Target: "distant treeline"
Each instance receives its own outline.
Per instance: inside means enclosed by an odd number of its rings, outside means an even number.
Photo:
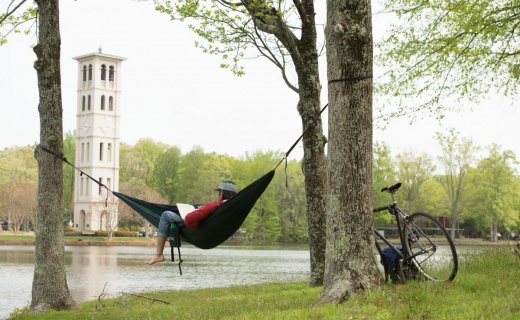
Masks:
[[[388,145],[375,142],[374,147],[373,174],[373,201],[375,206],[387,205],[391,198],[379,190],[400,180],[403,184],[397,195],[398,204],[408,212],[428,212],[439,218],[455,237],[515,237],[520,227],[520,185],[516,170],[516,156],[510,151],[502,151],[496,144],[480,150],[471,140],[452,136],[438,135],[443,154],[435,158],[425,153],[404,152],[393,156]],[[221,180],[232,180],[242,188],[274,168],[283,157],[283,152],[259,151],[239,157],[206,152],[199,146],[183,154],[178,147],[147,139],[142,139],[132,146],[122,142],[120,150],[120,183],[118,191],[145,200],[158,203],[202,203],[215,200],[217,195],[214,190]],[[307,226],[304,178],[299,161],[292,160],[280,166],[271,184],[252,210],[237,236],[254,240],[300,242],[307,240]],[[28,229],[35,223],[37,191],[37,164],[33,154],[33,146],[7,148],[0,152],[0,220],[9,221],[11,230]],[[73,218],[73,197],[74,175],[73,168],[64,163],[64,225]],[[124,204],[120,204],[119,230],[139,230],[148,226],[145,220]],[[74,163],[75,138],[73,133],[66,133],[64,141],[64,155],[70,162]],[[390,214],[379,213],[375,220],[377,225],[382,227],[392,222]]]

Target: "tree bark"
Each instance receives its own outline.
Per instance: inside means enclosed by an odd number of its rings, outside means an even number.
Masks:
[[[320,109],[319,98],[319,92],[316,94],[316,88],[320,86],[319,80],[314,84],[315,89],[311,90],[300,89],[302,94],[314,94],[314,97],[300,98],[298,106],[302,119],[303,129],[306,133],[303,138],[304,156],[302,163],[303,172],[305,177],[305,184],[310,255],[310,273],[309,286],[319,286],[323,285],[324,276],[326,241],[325,211],[326,207],[326,161],[324,152],[325,144],[321,119],[319,116]]]
[[[314,1],[306,0],[302,2],[303,12],[307,14],[302,17],[302,35],[297,47],[297,52],[290,51],[298,77],[299,98],[298,111],[302,120],[302,127],[305,134],[303,138],[304,157],[302,163],[302,167],[305,178],[305,184],[310,255],[310,286],[323,286],[324,274],[326,242],[325,238],[326,232],[325,220],[326,198],[326,166],[325,149],[326,139],[323,133],[323,128],[320,114],[321,108],[320,93],[322,88],[320,84]]]
[[[36,312],[42,312],[50,308],[56,310],[68,309],[77,307],[76,303],[71,296],[67,285],[65,268],[63,235],[64,231],[63,218],[63,165],[60,159],[42,150],[41,145],[59,155],[63,154],[62,102],[61,97],[60,46],[59,15],[59,0],[37,0],[39,19],[39,42],[34,48],[37,58],[34,64],[37,74],[39,93],[40,135],[40,146],[36,147],[35,154],[39,168],[37,222],[36,226],[35,265],[32,293],[31,309]]]
[[[326,34],[327,46],[329,114],[328,167],[328,195],[326,220],[327,228],[327,238],[325,273],[323,292],[316,302],[321,303],[342,303],[352,294],[362,292],[378,286],[382,280],[382,276],[378,269],[374,251],[372,201],[372,38],[371,9],[369,0],[356,0],[348,1],[328,0]]]

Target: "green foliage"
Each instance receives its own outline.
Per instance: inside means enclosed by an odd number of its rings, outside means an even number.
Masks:
[[[63,192],[64,206],[68,209],[69,215],[69,219],[72,220],[73,218],[73,210],[74,182],[75,172],[73,167],[66,163],[63,163],[63,178],[64,182],[63,187]],[[63,144],[64,156],[70,163],[75,164],[75,149],[76,151],[75,131],[65,133]]]
[[[435,179],[431,179],[424,182],[421,189],[422,196],[420,196],[418,201],[414,210],[416,212],[426,212],[431,214],[436,217],[450,217],[450,205],[445,191],[439,182]]]
[[[276,213],[279,217],[281,233],[280,241],[301,242],[308,240],[307,226],[305,193],[304,178],[300,162],[294,161],[290,161],[285,172],[277,175],[272,183],[275,187],[277,191],[275,194],[278,203]]]
[[[437,138],[442,150],[439,160],[444,171],[437,179],[444,190],[446,195],[446,201],[449,214],[445,214],[451,217],[452,223],[452,228],[451,237],[455,238],[455,228],[456,224],[460,219],[459,215],[462,199],[465,195],[465,191],[468,184],[467,174],[470,167],[475,159],[478,149],[474,144],[472,140],[458,137],[452,130],[447,134],[437,133]]]
[[[145,139],[132,146],[121,143],[120,192],[152,202],[173,204],[177,202],[202,203],[216,199],[215,188],[221,180],[234,180],[241,189],[275,167],[283,156],[281,152],[259,151],[237,158],[205,152],[198,146],[183,155],[178,147]],[[498,146],[492,146],[487,156],[474,163],[478,166],[465,165],[466,175],[465,192],[458,203],[457,222],[469,230],[488,234],[492,223],[504,235],[520,232],[520,181],[516,174],[516,156],[509,151],[501,151]],[[433,160],[426,155],[409,152],[393,156],[389,146],[376,142],[374,146],[373,178],[374,206],[383,206],[391,201],[387,193],[381,193],[380,189],[401,180],[404,184],[397,194],[398,204],[406,210],[409,200],[414,205],[410,211],[424,211],[438,217],[450,218],[450,202],[447,189],[439,182],[447,179],[446,174],[434,174]],[[308,240],[304,178],[300,161],[292,161],[279,167],[273,181],[258,201],[246,220],[238,237],[262,241],[300,242]],[[37,186],[37,164],[31,147],[7,148],[0,152],[0,219],[8,219],[8,212],[24,212],[35,211],[26,206],[33,197],[30,185]],[[120,227],[136,230],[148,226],[146,220],[122,203],[119,209]],[[64,138],[64,154],[69,161],[74,162],[74,133],[67,133]],[[375,217],[376,226],[391,223],[392,215],[382,212]],[[70,166],[64,164],[64,183],[69,186],[73,183]],[[465,144],[449,143],[453,156],[462,150]],[[64,220],[68,220],[68,213],[64,210]],[[63,197],[67,200],[67,187]],[[456,139],[461,143],[465,139]],[[438,159],[444,169],[443,162]]]
[[[244,68],[239,64],[242,59],[250,57],[263,56],[267,58],[281,69],[287,68],[287,60],[290,60],[285,43],[281,44],[280,38],[292,36],[287,19],[294,10],[293,5],[280,2],[257,0],[233,3],[208,0],[201,1],[189,0],[174,1],[166,0],[154,0],[157,10],[170,16],[172,20],[190,21],[189,28],[203,40],[196,41],[194,45],[206,53],[221,56],[223,61],[220,66],[231,70],[235,75],[240,76],[245,74]],[[251,48],[255,48],[258,52],[254,54],[247,51]],[[297,25],[299,21],[291,21],[292,25]]]
[[[391,98],[381,111],[382,117],[386,118],[398,115],[417,115],[414,111],[422,110],[441,118],[448,108],[446,104],[456,97],[459,103],[462,99],[478,102],[489,93],[494,91],[500,94],[513,96],[518,94],[519,75],[517,25],[517,3],[504,0],[491,1],[485,0],[459,1],[449,0],[434,1],[412,0],[391,0],[384,2],[385,9],[391,12],[398,20],[388,31],[383,41],[377,44],[379,56],[375,61],[385,69],[385,74],[377,88],[380,93]],[[398,110],[387,107],[398,104]]]
[[[1,9],[6,11],[1,13],[0,14],[0,46],[4,45],[8,42],[7,38],[11,33],[28,35],[32,29],[36,27],[36,21],[38,13],[36,5],[31,1],[19,0],[13,0],[5,7]]]
[[[403,200],[402,206],[406,212],[411,213],[415,212],[417,203],[420,201],[423,194],[421,191],[422,185],[427,181],[432,178],[432,172],[434,171],[435,167],[431,158],[426,154],[416,155],[410,152],[405,152],[397,155],[397,160],[398,178],[403,184],[396,198]]]
[[[200,191],[198,191],[196,187],[197,181],[204,178],[199,176],[199,170],[205,166],[206,159],[207,157],[201,147],[195,147],[181,158],[179,169],[177,175],[177,182],[179,186],[178,191],[173,198],[177,202],[198,203],[207,201],[210,199],[201,199]],[[205,188],[204,193],[206,193],[210,190]],[[209,198],[213,200],[213,197]]]
[[[168,147],[166,144],[154,141],[151,139],[141,139],[132,147],[121,143],[120,150],[120,181],[126,181],[132,178],[140,179],[145,181],[147,185],[153,185],[153,181],[154,177],[152,175],[156,161],[159,157]]]
[[[515,171],[513,166],[517,164],[516,156],[510,151],[501,151],[499,145],[492,145],[489,150],[489,155],[480,161],[477,167],[478,171],[473,179],[474,186],[472,206],[480,213],[479,218],[482,219],[484,225],[492,226],[496,234],[499,223],[508,232],[512,227],[518,224],[518,212],[515,208],[516,200],[520,194],[518,180],[514,175]]]
[[[38,168],[36,160],[34,157],[34,150],[30,147],[16,147],[3,149],[0,153],[0,219],[14,219],[15,215],[20,219],[25,218],[19,212],[27,210],[21,206],[34,202],[35,198],[32,192],[29,193],[29,189],[36,190],[38,175]],[[31,199],[24,198],[24,192],[26,197],[31,197]]]
[[[397,182],[396,178],[395,165],[391,155],[389,146],[383,143],[375,142],[373,146],[373,176],[372,180],[373,196],[373,207],[379,207],[389,203],[390,199],[386,193],[382,193],[381,189]],[[385,212],[376,213],[374,220],[376,225],[380,225],[390,223],[392,217]]]
[[[180,164],[181,150],[177,147],[167,147],[162,153],[158,155],[154,163],[154,168],[150,184],[171,202],[173,202],[173,198],[168,198],[174,195],[176,190],[175,181]]]
[[[7,185],[12,186],[15,184],[22,182],[37,183],[37,163],[34,157],[34,150],[30,147],[15,147],[13,148],[6,148],[0,152],[0,187],[3,187]]]
[[[257,240],[277,241],[282,239],[281,231],[282,229],[280,216],[282,204],[277,196],[282,194],[286,190],[278,189],[279,185],[272,182],[257,202],[253,209],[249,214],[242,227],[246,232],[247,236]],[[277,163],[282,157],[281,153],[265,152],[258,151],[251,155],[247,154],[243,160],[235,162],[234,166],[245,170],[238,174],[237,180],[243,187],[257,179],[274,168]]]

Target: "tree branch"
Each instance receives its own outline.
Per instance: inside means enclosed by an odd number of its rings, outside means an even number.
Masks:
[[[22,5],[27,1],[25,0],[21,0],[21,2],[15,7],[10,11],[8,11],[11,6],[14,2],[14,0],[12,0],[8,7],[7,6],[7,11],[5,15],[5,16],[0,19],[0,25],[10,16]]]

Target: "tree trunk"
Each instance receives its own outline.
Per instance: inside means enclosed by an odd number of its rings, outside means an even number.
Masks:
[[[325,274],[323,291],[317,303],[342,303],[352,294],[365,291],[380,285],[382,278],[375,258],[374,247],[372,200],[372,34],[370,0],[355,0],[347,2],[335,0],[327,0],[327,24],[326,29],[329,93],[328,189],[327,213],[326,217],[327,235]]]
[[[62,214],[63,210],[63,165],[60,159],[42,150],[41,145],[59,155],[63,153],[62,107],[61,94],[60,49],[59,14],[59,0],[37,0],[39,15],[39,42],[34,48],[37,58],[34,64],[37,73],[39,92],[40,134],[40,145],[35,151],[35,156],[37,160],[39,169],[37,221],[36,227],[35,266],[32,293],[31,309],[36,312],[42,312],[50,308],[56,310],[69,309],[77,306],[71,295],[67,285],[65,269],[63,236],[64,230]]]
[[[456,236],[458,239],[458,231],[456,234],[457,226],[457,204],[455,204],[451,209],[451,224],[450,237],[454,240]]]
[[[302,161],[302,168],[305,178],[305,184],[309,241],[310,255],[310,286],[319,286],[323,285],[324,275],[326,240],[325,212],[326,206],[326,168],[325,149],[326,139],[323,133],[323,128],[320,115],[321,107],[320,93],[322,88],[320,82],[314,5],[314,1],[304,0],[302,4],[306,15],[302,16],[302,32],[296,48],[287,46],[295,65],[296,72],[298,76],[298,91],[299,95],[298,110],[302,120],[303,139],[304,157]]]
[[[303,171],[305,178],[305,184],[310,255],[310,278],[309,282],[310,286],[319,286],[323,285],[325,260],[326,240],[325,212],[326,206],[326,164],[324,152],[325,138],[323,135],[322,123],[319,117],[320,106],[318,93],[317,98],[312,99],[300,99],[299,106],[303,124],[303,130],[308,130],[303,139],[304,157],[302,164]]]

